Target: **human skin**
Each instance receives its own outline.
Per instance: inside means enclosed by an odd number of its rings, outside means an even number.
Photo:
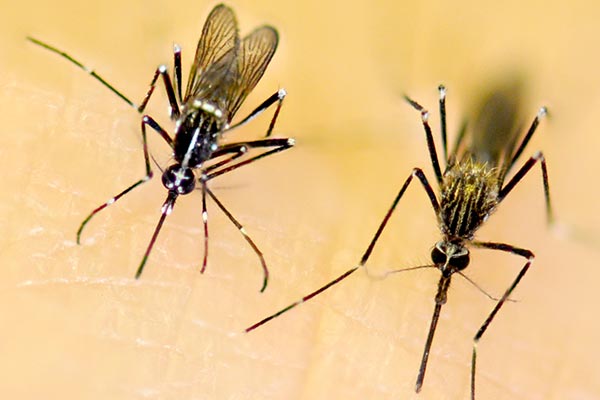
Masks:
[[[480,399],[591,399],[600,397],[597,363],[599,330],[593,304],[599,270],[590,266],[598,253],[593,228],[598,226],[595,177],[598,167],[597,105],[600,99],[599,60],[587,53],[596,46],[598,9],[545,3],[543,16],[535,5],[509,4],[500,11],[457,2],[451,15],[442,3],[427,7],[357,2],[351,7],[322,2],[234,4],[242,35],[261,23],[272,23],[281,33],[280,47],[263,79],[238,114],[240,118],[281,86],[289,91],[274,135],[296,137],[298,146],[211,182],[211,188],[239,219],[264,253],[272,275],[265,293],[259,293],[263,275],[254,252],[219,210],[209,202],[210,250],[207,272],[199,274],[203,247],[199,192],[180,198],[163,229],[141,279],[133,277],[157,221],[166,192],[157,176],[94,218],[82,235],[82,246],[75,245],[76,228],[90,211],[144,175],[139,114],[72,64],[24,40],[28,34],[53,43],[93,67],[134,101],[139,103],[158,63],[170,64],[173,41],[183,46],[185,77],[203,21],[213,4],[107,3],[92,6],[66,1],[13,4],[2,27],[0,94],[3,186],[0,210],[3,234],[0,241],[0,389],[5,398],[118,399],[146,398],[167,399],[447,399],[468,398],[472,337],[495,304],[459,277],[455,277],[439,323],[422,392],[413,391],[431,314],[438,273],[434,270],[404,273],[378,279],[385,271],[427,263],[431,247],[439,238],[436,221],[423,190],[415,183],[401,203],[367,265],[329,291],[251,333],[243,333],[245,328],[333,279],[357,263],[405,178],[416,165],[433,177],[418,114],[400,99],[405,91],[430,109],[434,131],[437,135],[437,84],[447,84],[449,131],[453,138],[472,98],[492,75],[520,61],[529,73],[527,103],[533,117],[540,105],[548,106],[552,115],[543,121],[525,156],[543,149],[548,160],[551,189],[561,235],[546,226],[540,172],[536,167],[481,230],[478,239],[506,242],[533,250],[537,257],[532,268],[480,342],[477,387]],[[495,297],[504,291],[525,261],[518,257],[486,251],[473,251],[467,274]],[[256,138],[267,129],[270,111],[230,138]],[[147,111],[173,132],[161,93]],[[149,143],[162,168],[169,163],[169,148],[154,136]]]

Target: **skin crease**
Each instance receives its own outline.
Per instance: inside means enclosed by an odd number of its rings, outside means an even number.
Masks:
[[[551,191],[561,233],[546,229],[540,169],[536,166],[478,232],[478,239],[506,242],[532,250],[537,258],[509,303],[502,309],[478,345],[477,393],[479,399],[591,399],[600,397],[597,339],[600,329],[594,314],[599,229],[594,171],[598,171],[597,108],[600,102],[599,59],[588,49],[597,49],[599,9],[582,4],[544,3],[544,7],[513,2],[500,9],[465,2],[416,4],[354,2],[352,6],[310,1],[297,4],[266,1],[228,4],[236,11],[242,36],[263,22],[276,26],[281,36],[279,48],[263,79],[238,113],[239,119],[282,86],[289,92],[273,135],[298,139],[296,147],[217,179],[209,187],[240,221],[264,253],[272,275],[268,288],[259,295],[262,277],[258,258],[209,198],[210,250],[206,274],[198,274],[202,258],[201,195],[197,193],[178,199],[140,280],[132,279],[159,216],[166,193],[154,164],[155,178],[97,216],[84,231],[81,246],[75,246],[75,232],[89,211],[144,175],[139,114],[68,62],[24,40],[30,34],[57,46],[94,68],[135,102],[140,102],[158,63],[172,64],[171,45],[181,44],[185,79],[202,24],[214,3],[108,2],[92,5],[66,1],[13,4],[0,28],[0,98],[3,186],[0,203],[0,390],[5,398],[138,399],[459,399],[468,397],[472,338],[494,304],[458,275],[453,279],[434,340],[422,392],[413,391],[434,302],[438,271],[424,270],[378,278],[388,270],[428,263],[430,250],[439,237],[433,213],[419,183],[410,186],[368,263],[369,272],[359,271],[321,296],[247,335],[243,329],[325,284],[357,263],[411,167],[419,166],[434,181],[419,116],[400,96],[405,92],[429,109],[434,136],[438,141],[437,84],[446,84],[450,143],[474,99],[500,73],[518,68],[527,74],[524,111],[527,124],[543,104],[550,110],[518,164],[540,149],[547,157]],[[524,263],[520,257],[474,249],[465,273],[493,295],[499,297]],[[147,112],[172,133],[161,82]],[[231,139],[257,138],[267,129],[272,110],[231,135]],[[155,135],[151,135],[150,148],[161,168],[169,164],[169,148]],[[564,236],[565,228],[575,230],[577,237]]]

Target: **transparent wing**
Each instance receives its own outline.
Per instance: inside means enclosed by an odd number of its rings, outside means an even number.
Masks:
[[[476,113],[472,134],[472,142],[470,146],[470,150],[478,161],[485,162],[494,167],[500,167],[511,158],[520,135],[519,125],[522,112],[523,92],[523,83],[519,76],[510,76],[495,85],[485,96],[481,96],[480,103],[475,107]]]
[[[201,36],[198,43],[194,61],[192,65],[184,100],[185,102],[191,97],[197,97],[199,90],[206,84],[209,79],[218,81],[220,76],[227,73],[227,68],[236,57],[240,42],[236,18],[232,10],[227,6],[220,4],[213,9],[207,18],[203,28]],[[206,77],[208,71],[212,72]]]
[[[229,122],[230,121],[247,96],[256,85],[263,75],[276,50],[278,43],[278,34],[276,30],[269,26],[263,26],[256,29],[244,38],[241,43],[237,60],[231,70],[234,80],[228,87],[227,93],[224,98],[225,102],[224,108],[227,112]]]

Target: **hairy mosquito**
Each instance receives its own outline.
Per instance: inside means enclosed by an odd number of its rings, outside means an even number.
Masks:
[[[414,390],[419,393],[423,383],[430,350],[442,307],[446,302],[452,276],[457,273],[497,303],[474,337],[471,372],[471,398],[475,399],[475,378],[477,351],[477,344],[500,309],[531,266],[534,256],[530,250],[503,243],[475,241],[475,232],[538,161],[541,165],[548,223],[552,222],[552,215],[546,162],[542,152],[536,152],[506,181],[507,175],[512,169],[538,127],[540,120],[546,113],[546,107],[541,107],[525,135],[519,135],[513,123],[508,122],[516,116],[515,103],[511,103],[509,97],[490,97],[475,125],[481,130],[472,131],[468,137],[466,125],[459,131],[453,150],[448,154],[446,131],[446,88],[439,86],[439,105],[443,154],[446,164],[442,173],[430,125],[428,121],[429,113],[420,104],[405,96],[409,104],[420,112],[432,165],[439,190],[437,196],[421,168],[414,168],[402,186],[358,264],[324,286],[268,317],[247,328],[246,333],[251,331],[312,298],[345,279],[366,264],[377,242],[398,204],[412,180],[416,177],[425,189],[437,218],[442,237],[431,250],[432,264],[395,270],[388,273],[402,272],[426,268],[437,268],[441,273],[435,298],[435,306]],[[486,293],[462,272],[470,263],[469,247],[503,251],[525,258],[525,264],[500,299],[496,299]],[[506,128],[505,132],[498,132],[497,123],[503,123]],[[466,143],[467,137],[472,142]]]
[[[205,271],[208,259],[208,227],[207,196],[211,198],[219,208],[238,229],[260,260],[264,275],[261,292],[266,289],[269,273],[263,254],[241,225],[208,186],[208,181],[262,158],[287,149],[295,145],[292,138],[269,138],[273,130],[286,93],[284,89],[279,90],[268,98],[241,121],[231,125],[233,117],[247,96],[262,77],[277,48],[278,42],[278,33],[273,27],[265,25],[257,28],[240,40],[237,21],[233,12],[228,6],[221,4],[213,8],[206,20],[200,37],[184,95],[182,95],[181,47],[174,45],[174,70],[172,79],[165,65],[158,66],[147,93],[139,107],[94,71],[66,53],[35,38],[28,36],[28,40],[64,58],[86,72],[142,114],[154,90],[160,76],[163,80],[169,103],[170,118],[176,123],[173,137],[149,115],[142,115],[141,127],[146,175],[142,178],[91,212],[82,222],[77,232],[77,241],[79,245],[83,230],[96,214],[153,177],[145,129],[149,126],[171,147],[174,162],[162,172],[162,183],[169,192],[161,210],[161,215],[135,276],[140,277],[166,217],[170,214],[179,196],[192,193],[198,184],[202,195],[202,215],[204,230],[204,254],[201,271]],[[264,139],[239,142],[223,143],[222,138],[228,132],[249,122],[274,104],[277,105]],[[240,159],[252,149],[262,149],[260,153]]]

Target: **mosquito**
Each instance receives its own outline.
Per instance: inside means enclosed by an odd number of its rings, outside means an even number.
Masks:
[[[446,88],[439,85],[439,105],[443,154],[446,164],[442,174],[427,110],[410,98],[405,97],[409,104],[420,112],[429,153],[439,191],[437,196],[421,168],[414,168],[402,186],[358,264],[327,284],[274,314],[249,327],[244,331],[249,332],[316,296],[345,279],[366,264],[377,242],[398,204],[412,180],[416,177],[426,192],[436,215],[442,238],[436,243],[431,252],[432,264],[412,267],[388,272],[388,274],[427,268],[437,268],[441,273],[435,298],[435,305],[414,391],[419,392],[422,388],[430,350],[442,307],[446,302],[452,277],[456,272],[497,303],[474,337],[471,371],[471,398],[475,399],[475,381],[477,344],[502,306],[510,299],[510,295],[529,269],[535,257],[530,250],[503,243],[477,241],[474,237],[477,230],[537,162],[541,165],[547,217],[549,224],[553,221],[546,162],[542,152],[536,152],[506,181],[507,174],[512,170],[537,128],[541,119],[547,112],[545,107],[541,107],[524,136],[510,132],[498,133],[494,124],[479,124],[483,129],[470,135],[471,143],[466,143],[466,125],[460,130],[453,149],[448,156],[446,129]],[[522,257],[526,260],[518,275],[499,299],[493,298],[462,272],[470,264],[470,247],[502,251]],[[511,104],[504,102],[503,116],[487,119],[491,122],[512,118]],[[492,136],[499,134],[505,135],[502,141]],[[491,107],[488,112],[500,111]]]
[[[147,126],[155,131],[170,146],[174,162],[162,172],[162,182],[168,193],[161,209],[160,218],[135,275],[136,279],[141,276],[155,242],[166,218],[172,211],[179,196],[192,193],[198,184],[202,197],[202,218],[204,230],[204,255],[200,272],[204,273],[208,260],[208,224],[207,197],[211,198],[217,206],[237,228],[258,257],[264,274],[261,292],[267,288],[269,273],[263,254],[241,224],[215,195],[208,185],[211,180],[257,160],[290,148],[296,143],[292,138],[270,138],[286,94],[285,89],[280,89],[264,101],[241,121],[231,125],[232,119],[247,96],[262,77],[277,48],[278,42],[278,33],[273,27],[266,25],[258,27],[240,40],[236,18],[230,7],[220,4],[213,8],[206,20],[197,47],[184,96],[182,89],[181,47],[174,45],[174,71],[172,79],[165,64],[156,69],[147,93],[139,107],[94,71],[66,53],[35,38],[28,36],[28,40],[64,58],[86,72],[142,114],[141,127],[146,175],[142,178],[91,212],[82,222],[77,232],[77,241],[79,245],[83,230],[95,215],[153,177],[146,135]],[[243,142],[223,143],[222,139],[224,135],[250,121],[275,104],[276,108],[264,138]],[[173,137],[149,115],[143,114],[160,76],[163,81],[169,103],[169,113],[176,126]],[[243,158],[251,149],[259,149],[259,153]]]

